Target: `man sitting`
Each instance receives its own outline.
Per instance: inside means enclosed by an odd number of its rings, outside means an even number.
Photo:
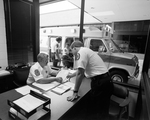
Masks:
[[[27,84],[31,84],[31,83],[35,82],[43,84],[50,83],[54,81],[60,82],[60,83],[62,82],[62,78],[60,77],[52,77],[58,73],[58,72],[55,71],[51,69],[50,65],[48,63],[48,55],[44,53],[39,53],[37,56],[37,62],[33,65],[31,66],[27,81]]]

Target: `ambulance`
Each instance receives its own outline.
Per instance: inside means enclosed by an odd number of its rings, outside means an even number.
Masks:
[[[95,27],[84,27],[83,32],[83,38],[82,42],[84,43],[84,46],[89,48],[96,52],[103,60],[105,63],[108,69],[111,76],[111,79],[114,81],[126,83],[128,83],[129,80],[134,80],[138,77],[139,73],[139,62],[137,56],[133,54],[125,52],[119,48],[117,44],[113,41],[112,36],[111,38],[112,34],[111,29],[106,26],[105,26],[101,28],[102,29]],[[66,44],[72,45],[71,44],[72,42],[79,39],[80,28],[77,26],[70,26],[68,27],[57,27],[41,28],[40,31],[40,51],[48,52],[49,54],[52,45],[56,38],[56,37],[61,36],[62,38],[61,46],[62,52],[63,55]]]

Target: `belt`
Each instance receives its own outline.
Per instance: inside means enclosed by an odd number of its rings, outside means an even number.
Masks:
[[[106,73],[92,77],[91,79],[95,79],[98,78],[99,79],[104,78],[110,75],[109,74],[107,71]]]

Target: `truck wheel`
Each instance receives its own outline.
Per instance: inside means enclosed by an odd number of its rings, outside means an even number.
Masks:
[[[112,80],[114,81],[126,83],[128,82],[128,78],[127,74],[122,71],[116,70],[112,71],[111,70],[110,75]]]

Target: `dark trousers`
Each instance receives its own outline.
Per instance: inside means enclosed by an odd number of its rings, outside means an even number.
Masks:
[[[91,88],[88,101],[87,102],[87,108],[86,115],[85,119],[88,120],[108,120],[109,118],[109,110],[110,96],[112,95],[112,91],[113,87],[112,83],[110,79],[110,77],[108,73],[105,74],[96,76],[91,78]]]
[[[59,60],[55,58],[55,53],[51,53],[51,58],[53,63],[53,67],[57,67],[57,63],[58,65]]]

